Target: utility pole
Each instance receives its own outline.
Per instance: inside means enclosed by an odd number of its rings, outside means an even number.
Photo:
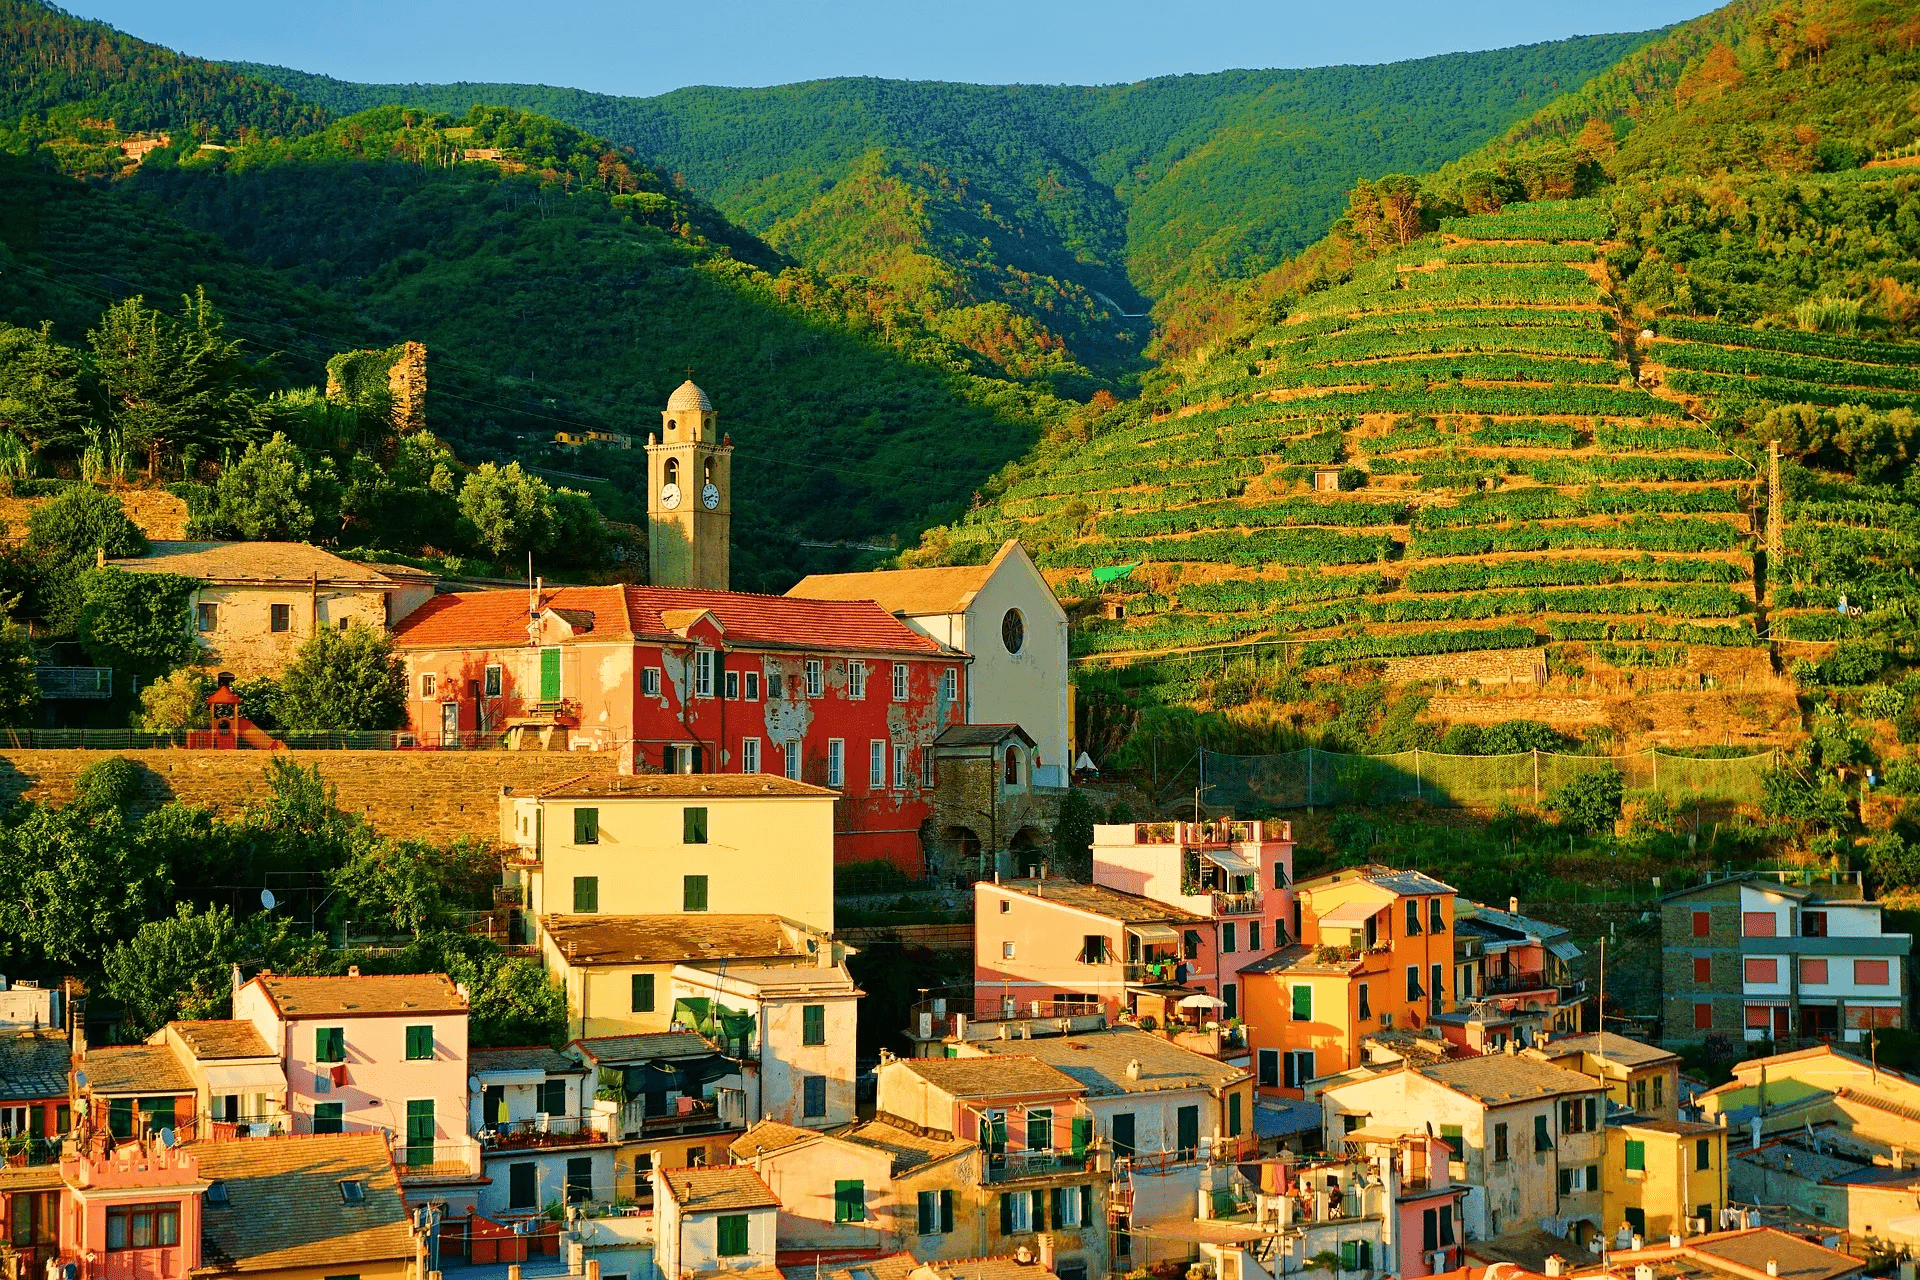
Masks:
[[[1766,521],[1766,548],[1768,557],[1766,579],[1766,603],[1770,603],[1775,596],[1774,585],[1784,559],[1784,533],[1783,498],[1780,473],[1779,443],[1776,439],[1769,441],[1768,507]]]

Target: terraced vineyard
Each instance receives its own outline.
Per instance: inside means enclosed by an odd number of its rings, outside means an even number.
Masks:
[[[1190,371],[1169,412],[1137,415],[1008,485],[1000,501],[954,529],[944,554],[969,559],[1008,536],[1020,536],[1070,600],[1094,593],[1090,570],[1139,566],[1102,592],[1104,609],[1087,611],[1073,639],[1079,655],[1137,656],[1261,639],[1300,642],[1293,657],[1304,664],[1528,646],[1559,638],[1755,645],[1754,550],[1759,467],[1689,412],[1681,391],[1636,377],[1636,333],[1621,334],[1601,256],[1608,220],[1593,208],[1558,202],[1447,222],[1442,232],[1361,268],[1350,282],[1309,296],[1288,315]]]

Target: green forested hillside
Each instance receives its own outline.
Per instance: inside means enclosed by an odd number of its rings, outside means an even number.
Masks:
[[[645,100],[526,85],[357,85],[267,66],[247,70],[342,112],[393,102],[462,114],[475,102],[503,102],[553,115],[632,147],[773,245],[820,269],[860,271],[887,283],[956,335],[991,350],[1025,347],[1028,368],[1047,368],[1054,341],[1097,372],[1111,377],[1135,368],[1148,338],[1146,301],[1189,279],[1252,274],[1275,264],[1323,233],[1353,177],[1385,169],[1428,170],[1470,149],[1612,63],[1649,36],[1617,34],[1378,66],[1166,77],[1118,87],[988,86],[841,78],[765,89],[692,88]],[[1022,324],[1049,335],[1034,344]]]

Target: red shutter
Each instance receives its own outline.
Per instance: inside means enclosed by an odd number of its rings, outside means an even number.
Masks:
[[[1695,957],[1693,961],[1693,975],[1695,983],[1704,984],[1712,984],[1711,957]]]
[[[1863,986],[1884,986],[1889,984],[1889,962],[1885,960],[1854,959],[1853,964],[1854,985]]]
[[[1712,1029],[1712,1004],[1704,1002],[1696,1002],[1693,1007],[1694,1014],[1693,1021],[1695,1029]]]
[[[1694,937],[1707,937],[1710,933],[1710,915],[1708,911],[1702,910],[1692,911],[1692,931]]]

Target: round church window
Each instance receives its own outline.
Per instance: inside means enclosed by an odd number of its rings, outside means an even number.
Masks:
[[[1019,654],[1024,644],[1024,617],[1018,609],[1009,609],[1003,617],[1002,636],[1006,650],[1011,654]]]

